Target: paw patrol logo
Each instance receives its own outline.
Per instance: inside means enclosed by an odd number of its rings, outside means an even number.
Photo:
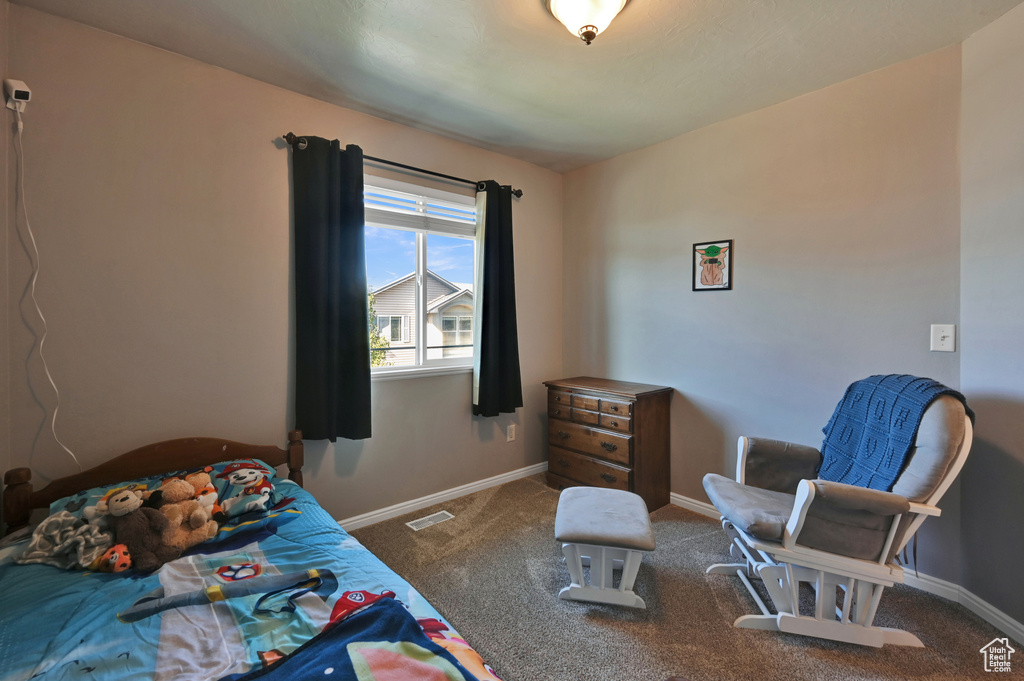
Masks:
[[[238,581],[255,577],[261,574],[262,568],[261,564],[251,563],[244,563],[240,564],[223,566],[217,569],[216,576],[224,582],[229,582]]]
[[[366,599],[364,594],[360,592],[354,592],[347,595],[346,598],[351,601],[357,603],[363,603]]]

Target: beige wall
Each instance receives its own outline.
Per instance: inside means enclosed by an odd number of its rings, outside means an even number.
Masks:
[[[708,472],[732,474],[737,436],[746,434],[820,445],[824,425],[849,382],[877,373],[908,373],[929,376],[957,387],[959,354],[928,352],[929,324],[959,322],[959,173],[957,156],[961,49],[951,47],[568,174],[565,179],[565,317],[563,355],[566,371],[675,387],[672,411],[672,492],[706,501],[700,480]],[[734,291],[692,293],[690,256],[693,243],[734,238]],[[958,578],[956,513],[926,525],[921,544],[922,568],[936,577]]]
[[[292,420],[289,152],[280,138],[283,133],[314,134],[361,145],[367,153],[462,177],[490,178],[522,188],[526,195],[515,206],[519,325],[526,406],[514,416],[483,420],[470,417],[470,374],[373,383],[373,439],[366,441],[308,445],[307,485],[336,517],[345,518],[542,461],[545,402],[541,381],[561,374],[561,177],[535,166],[318,101],[182,57],[15,5],[10,7],[11,71],[33,88],[33,100],[26,119],[27,191],[43,264],[37,293],[50,326],[45,351],[63,398],[56,429],[85,466],[149,441],[194,434],[282,444]],[[19,238],[10,235],[12,463],[33,465],[40,477],[72,473],[75,465],[55,444],[45,422],[55,404],[36,355],[28,356],[39,323],[19,295],[29,278],[29,261]],[[501,431],[510,420],[520,424],[518,441],[507,445]]]
[[[975,446],[962,475],[963,586],[1020,622],[1024,622],[1024,592],[1018,582],[1024,560],[1024,492],[1024,286],[1021,267],[1024,250],[1024,21],[1024,6],[1019,6],[968,39],[963,45],[961,294],[963,343],[961,367],[963,389],[978,412]]]

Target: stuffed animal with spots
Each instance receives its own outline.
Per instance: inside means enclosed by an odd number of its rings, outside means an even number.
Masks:
[[[99,558],[91,565],[91,569],[101,572],[116,573],[128,570],[132,566],[130,554],[124,544],[116,544],[110,548]]]

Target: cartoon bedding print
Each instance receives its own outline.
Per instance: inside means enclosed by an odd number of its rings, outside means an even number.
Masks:
[[[289,481],[259,477],[259,464],[238,466],[231,472],[241,484],[223,499],[245,498],[245,488],[271,484],[277,490],[267,497],[268,512],[248,511],[222,526],[216,537],[149,575],[130,570],[119,574],[62,570],[42,565],[15,565],[13,560],[27,542],[0,549],[0,607],[6,620],[20,625],[0,639],[0,681],[27,679],[46,674],[46,679],[234,679],[284,662],[289,655],[324,638],[338,639],[332,630],[357,615],[372,614],[383,601],[397,604],[417,624],[421,638],[411,649],[391,641],[387,657],[398,651],[427,650],[447,675],[436,678],[492,681],[498,678],[419,593],[340,528],[306,492]],[[363,680],[383,653],[368,653],[369,657],[346,653],[346,674],[333,677]],[[345,628],[350,643],[366,644],[362,637],[377,625],[356,634]],[[264,497],[261,490],[248,497]]]
[[[252,460],[229,464],[216,478],[225,480],[232,485],[243,488],[238,493],[227,499],[222,500],[220,504],[226,514],[231,517],[250,512],[267,510],[270,500],[270,496],[274,489],[268,478],[273,474],[268,468]]]

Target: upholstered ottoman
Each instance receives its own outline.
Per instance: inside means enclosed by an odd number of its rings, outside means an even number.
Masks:
[[[561,491],[555,519],[555,539],[562,543],[562,550],[573,583],[559,592],[560,599],[598,602],[646,609],[646,603],[632,591],[643,552],[654,551],[655,541],[646,505],[641,497],[633,493],[619,490],[590,487],[571,487]],[[616,568],[623,570],[618,587],[613,587],[613,572]],[[585,582],[583,568],[590,565],[590,584]]]

